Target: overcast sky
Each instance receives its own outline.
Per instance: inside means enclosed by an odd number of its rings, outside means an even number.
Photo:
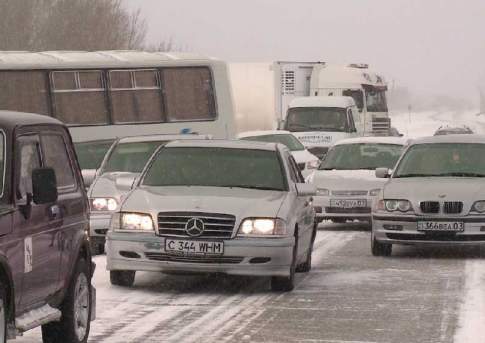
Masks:
[[[485,85],[485,0],[275,0],[124,0],[131,6],[141,8],[149,23],[149,40],[154,42],[173,38],[178,45],[191,51],[203,53],[230,61],[315,60],[335,62],[367,62],[375,69],[383,72],[388,80],[396,79],[396,84],[406,86],[419,91],[465,96],[473,99],[477,97],[476,84],[481,83]]]

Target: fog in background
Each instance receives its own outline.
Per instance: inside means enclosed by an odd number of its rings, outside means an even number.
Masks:
[[[478,105],[478,85],[485,86],[485,1],[481,0],[308,0],[293,1],[287,0],[125,0],[128,6],[140,7],[148,22],[148,39],[154,42],[171,39],[179,49],[192,51],[218,57],[230,61],[318,60],[340,63],[347,62],[364,62],[385,75],[389,83],[396,91],[398,103],[430,101],[447,102],[455,106],[465,106]],[[430,95],[436,95],[435,100],[430,100]]]

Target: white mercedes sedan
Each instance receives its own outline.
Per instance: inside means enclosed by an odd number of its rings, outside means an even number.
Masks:
[[[381,190],[386,180],[375,178],[375,168],[384,167],[392,169],[399,158],[407,139],[392,137],[363,137],[339,141],[330,150],[318,169],[311,174],[307,181],[317,186],[317,195],[314,199],[314,204],[318,221],[329,220],[338,223],[343,223],[348,220],[357,220],[370,221],[372,204],[375,198]]]
[[[107,268],[110,272],[110,278],[113,285],[132,286],[136,271],[177,271],[259,276],[271,276],[271,288],[276,291],[288,291],[293,289],[295,272],[308,272],[311,267],[312,248],[316,233],[315,216],[312,204],[312,196],[317,192],[313,185],[305,183],[289,150],[282,144],[235,141],[176,141],[161,147],[155,153],[136,182],[133,189],[113,216],[107,238]],[[129,185],[134,181],[128,177],[120,183]]]
[[[374,256],[390,256],[393,244],[416,245],[485,245],[485,136],[471,135],[451,135],[430,137],[413,141],[403,154],[394,171],[390,173],[388,169],[377,169],[376,175],[388,180],[379,196],[372,214],[372,222],[371,249]]]

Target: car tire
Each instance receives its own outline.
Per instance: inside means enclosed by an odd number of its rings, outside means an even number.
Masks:
[[[91,281],[88,266],[85,260],[81,258],[78,261],[70,284],[60,309],[62,313],[61,321],[53,322],[42,325],[42,338],[44,343],[86,343],[89,335],[91,318]]]
[[[315,224],[313,230],[311,241],[305,262],[297,266],[296,271],[296,272],[303,273],[307,273],[311,271],[312,265],[312,256],[314,243],[316,236],[317,228],[318,224]]]
[[[5,288],[1,282],[0,285],[0,343],[6,343],[7,337],[7,333],[8,329],[7,324],[7,304],[6,293]]]
[[[110,270],[110,281],[112,285],[120,286],[125,287],[132,287],[134,283],[135,279],[135,275],[136,273],[137,272],[133,271],[112,270],[111,272]]]
[[[290,268],[290,275],[283,277],[276,276],[271,278],[271,290],[277,292],[288,292],[293,290],[295,285],[295,278],[297,258],[298,254],[297,255],[298,241],[298,233],[296,230],[295,235],[295,243],[293,248],[292,261]]]
[[[105,249],[104,244],[102,244],[95,242],[91,241],[90,243],[91,253],[93,256],[105,254]]]
[[[372,234],[371,243],[371,247],[372,255],[375,256],[390,256],[392,253],[392,244],[386,243],[382,243],[378,242]]]
[[[348,221],[344,218],[335,218],[331,219],[332,222],[336,224],[343,224],[347,222]]]

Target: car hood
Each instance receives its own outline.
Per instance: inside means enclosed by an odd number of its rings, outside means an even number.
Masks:
[[[305,163],[314,161],[318,161],[320,159],[314,155],[307,150],[306,149],[304,150],[296,151],[292,151],[291,153],[297,163]]]
[[[401,199],[423,201],[433,200],[440,201],[463,201],[468,199],[472,200],[485,200],[485,179],[475,178],[458,178],[438,177],[436,178],[429,177],[425,178],[393,178],[384,188],[384,197],[388,199]]]
[[[94,198],[95,197],[108,197],[115,198],[119,203],[122,199],[122,198],[129,190],[125,189],[121,189],[116,186],[116,179],[121,176],[136,177],[140,174],[137,173],[123,172],[109,172],[105,173],[98,177],[90,188],[88,192],[88,197]]]
[[[388,179],[380,179],[375,177],[375,170],[316,170],[309,178],[309,182],[313,183],[319,188],[323,188],[333,190],[366,190],[368,191],[373,189],[382,188],[383,185]]]
[[[130,212],[129,211],[151,213],[155,219],[158,212],[171,211],[204,212],[235,215],[237,220],[249,217],[277,217],[278,212],[287,196],[287,192],[257,190],[238,188],[212,187],[154,187],[140,186],[131,193],[122,205],[121,211]]]

